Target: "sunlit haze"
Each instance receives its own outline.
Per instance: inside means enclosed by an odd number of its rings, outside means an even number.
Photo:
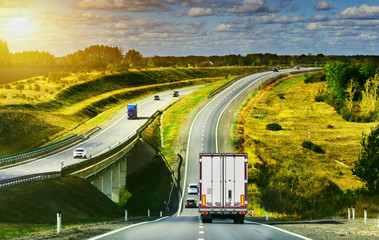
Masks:
[[[10,52],[19,52],[27,50],[47,51],[57,56],[63,56],[92,45],[100,44],[123,48],[124,53],[131,49],[135,49],[141,52],[143,56],[166,55],[180,56],[187,55],[215,55],[261,53],[270,53],[296,55],[302,54],[355,55],[379,55],[379,2],[375,0],[346,0],[342,1],[322,0],[157,0],[16,0],[0,0],[0,39],[7,41]]]

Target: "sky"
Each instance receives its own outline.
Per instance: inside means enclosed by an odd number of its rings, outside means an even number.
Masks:
[[[46,51],[58,57],[81,50],[92,45],[104,45],[120,47],[124,53],[131,49],[137,50],[144,56],[177,56],[198,55],[205,56],[235,54],[245,55],[251,53],[272,53],[280,55],[322,54],[329,55],[379,55],[379,0],[0,0],[0,38],[8,43],[10,52],[34,51]]]

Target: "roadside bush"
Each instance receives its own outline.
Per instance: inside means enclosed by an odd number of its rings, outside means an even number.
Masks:
[[[315,101],[318,102],[324,102],[324,97],[320,95],[319,95],[315,97]]]
[[[282,130],[282,128],[279,124],[275,123],[270,123],[272,124],[267,124],[266,127],[267,130],[276,131]]]
[[[286,94],[282,93],[278,95],[280,99],[285,99],[285,95]]]
[[[315,144],[310,141],[305,141],[302,143],[302,147],[305,148],[306,148],[315,152],[318,153],[322,154],[326,152],[321,148],[321,147],[316,144]]]

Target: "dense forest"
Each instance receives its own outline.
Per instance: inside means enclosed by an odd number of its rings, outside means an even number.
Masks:
[[[50,53],[46,52],[32,51],[25,51],[18,53],[10,53],[6,40],[0,40],[0,67],[40,67],[102,69],[126,69],[132,67],[187,67],[196,66],[200,67],[215,66],[317,66],[322,66],[330,61],[353,62],[367,62],[379,64],[379,56],[363,56],[359,55],[353,56],[329,56],[321,54],[314,55],[310,54],[294,55],[280,55],[268,53],[263,54],[261,53],[247,54],[246,56],[240,55],[210,56],[184,56],[180,57],[170,56],[163,56],[143,57],[139,51],[132,49],[124,54],[122,48],[99,45],[94,45],[67,55],[63,57],[56,57]]]

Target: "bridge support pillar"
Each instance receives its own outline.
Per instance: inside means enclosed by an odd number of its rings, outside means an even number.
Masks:
[[[99,175],[98,177],[97,175],[97,179],[92,181],[92,185],[93,185],[98,188],[102,193],[103,191],[103,175]]]
[[[112,169],[106,169],[108,170],[104,170],[103,175],[103,192],[108,198],[112,199]]]
[[[120,186],[121,188],[125,188],[126,184],[127,168],[127,157],[126,157],[122,160],[121,160],[119,164],[120,164]]]
[[[113,202],[119,202],[120,184],[120,164],[118,164],[113,168],[111,169],[112,173],[111,175],[112,180],[111,189],[111,198]]]

